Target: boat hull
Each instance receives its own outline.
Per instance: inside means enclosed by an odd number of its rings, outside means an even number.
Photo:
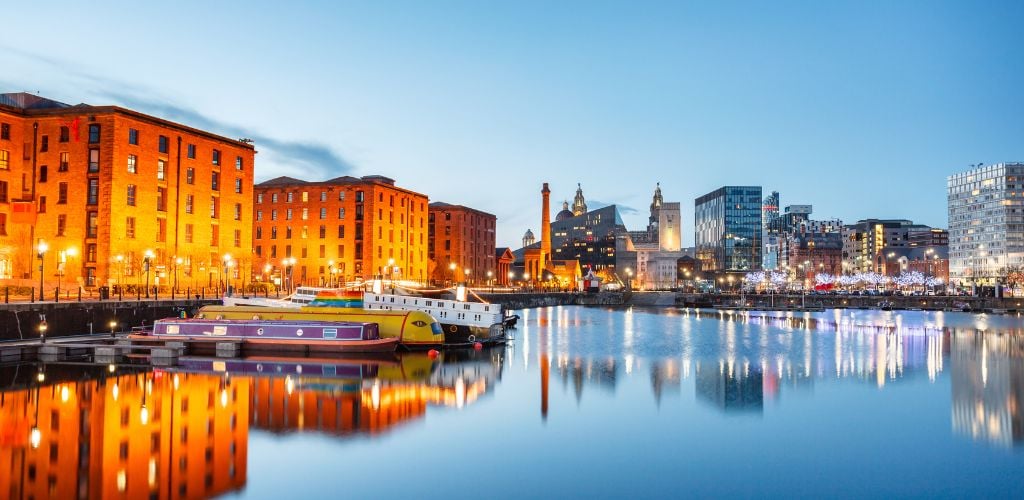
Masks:
[[[378,325],[374,323],[313,321],[285,321],[221,319],[217,320],[168,318],[156,321],[152,334],[143,337],[196,342],[239,342],[244,351],[344,353],[349,352],[381,352],[394,351],[399,343],[397,338],[379,339]]]
[[[416,311],[367,311],[360,309],[321,307],[285,308],[250,306],[205,306],[197,313],[197,318],[208,319],[269,320],[292,320],[373,323],[378,324],[380,338],[397,338],[401,344],[409,348],[427,348],[441,346],[444,341],[444,334],[436,320],[428,314]]]

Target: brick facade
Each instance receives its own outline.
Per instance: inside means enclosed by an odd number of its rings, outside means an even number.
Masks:
[[[429,225],[430,244],[429,255],[434,271],[431,275],[431,279],[438,282],[455,279],[460,281],[466,279],[471,284],[487,285],[489,279],[496,279],[496,216],[464,206],[436,202],[430,204]],[[456,266],[454,274],[450,267],[453,262]],[[500,281],[508,278],[498,277]]]
[[[0,234],[0,278],[19,284],[38,283],[38,262],[35,247],[43,239],[50,249],[44,256],[44,281],[49,293],[62,280],[64,288],[146,283],[142,265],[147,251],[152,252],[150,285],[170,286],[177,274],[181,287],[214,286],[223,279],[221,272],[224,253],[235,257],[234,279],[244,272],[251,249],[253,167],[255,150],[252,145],[118,107],[81,105],[71,107],[43,99],[37,106],[7,106],[0,100],[0,122],[11,126],[10,140],[0,140],[0,150],[10,151],[10,169],[0,170],[0,181],[7,183],[7,200],[0,202],[0,213],[6,221],[6,234]],[[31,214],[13,214],[19,202],[32,207]]]

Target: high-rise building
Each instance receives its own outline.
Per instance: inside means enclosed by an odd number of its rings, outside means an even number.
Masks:
[[[679,259],[684,256],[681,247],[681,211],[679,202],[664,202],[659,182],[655,190],[650,207],[649,224],[646,231],[630,232],[636,253],[636,276],[640,287],[647,288],[662,289],[676,286],[679,279]]]
[[[423,281],[428,278],[427,240],[428,196],[395,186],[394,179],[374,175],[359,178],[346,176],[318,182],[305,181],[288,177],[280,177],[257,184],[255,188],[254,246],[255,262],[254,272],[266,280],[273,280],[287,287],[301,284],[320,285],[347,281],[358,278],[369,280],[378,275],[391,279]]]
[[[762,264],[762,188],[758,186],[726,186],[695,199],[695,231],[696,257],[702,272],[743,272],[760,269]]]
[[[1007,267],[1024,265],[1024,163],[999,163],[975,168],[947,177],[949,231],[950,278],[954,283],[993,284],[1004,274]]]
[[[765,197],[762,206],[762,243],[764,247],[762,254],[762,268],[768,270],[773,270],[778,268],[779,264],[778,260],[779,252],[779,236],[781,232],[780,223],[780,197],[778,191],[773,191],[769,196]]]
[[[0,279],[15,284],[39,286],[39,265],[47,297],[56,286],[71,289],[116,285],[171,285],[180,278],[182,287],[213,286],[223,281],[222,264],[225,253],[241,258],[251,253],[253,167],[255,150],[250,141],[232,139],[116,106],[69,105],[25,93],[0,94]],[[38,252],[42,242],[46,252]]]
[[[459,205],[453,205],[441,202],[429,203],[429,217],[428,228],[429,238],[428,255],[433,271],[430,278],[437,281],[466,279],[471,284],[484,284],[494,277],[497,271],[495,262],[496,230],[496,216],[485,212]],[[454,262],[455,269],[450,268]]]

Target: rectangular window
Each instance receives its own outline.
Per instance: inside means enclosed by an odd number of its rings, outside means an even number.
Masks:
[[[286,192],[286,201],[287,203],[291,203],[293,200],[293,194],[292,192],[288,192],[287,194]]]
[[[46,165],[42,165],[39,169],[39,183],[43,183],[47,182],[48,174],[48,168]]]
[[[262,204],[263,202],[263,193],[257,193],[256,198],[256,203],[258,204]]]
[[[219,210],[218,211],[219,199],[216,197],[211,197],[210,214],[210,218],[218,218],[218,214]]]
[[[343,208],[339,208],[338,215],[338,219],[340,220],[344,220],[345,216],[345,208],[341,207]]]
[[[302,220],[308,220],[308,208],[303,208],[302,211]]]
[[[136,227],[135,222],[135,217],[127,217],[126,220],[126,235],[125,235],[127,239],[135,239],[136,235],[135,231]]]
[[[4,203],[8,202],[8,183],[5,181],[0,181],[0,203]]]
[[[235,193],[242,193],[242,179],[235,179]]]
[[[339,225],[338,228],[338,238],[344,238],[345,236],[345,226],[343,225]]]
[[[46,211],[46,196],[39,196],[38,203],[38,213],[45,213]]]
[[[186,243],[193,243],[193,225],[191,224],[186,224],[185,227],[185,239]]]
[[[255,228],[254,239],[262,239],[262,227],[258,226]]]
[[[244,166],[243,159],[240,155],[236,157],[236,162],[235,166],[236,170],[240,171],[243,170]]]
[[[235,228],[234,233],[234,247],[238,248],[241,247],[241,230]]]
[[[221,153],[218,149],[213,149],[212,152],[212,164],[215,165],[220,165],[220,159]]]
[[[211,225],[211,245],[217,247],[215,246],[219,246],[219,225]]]
[[[86,246],[86,261],[92,263],[96,262],[97,256],[97,246],[95,243],[91,243]],[[87,275],[86,279],[87,285],[92,286],[95,284],[95,268],[91,268],[87,270]]]
[[[320,200],[321,202],[325,202],[327,199],[327,192],[325,191],[321,191],[320,196]]]
[[[89,131],[88,142],[91,144],[95,144],[100,142],[100,124],[89,124]]]
[[[69,152],[60,152],[60,159],[58,171],[63,172],[67,171],[69,167]]]
[[[362,203],[364,200],[364,192],[360,190],[361,191],[356,191],[355,202],[358,203]]]
[[[327,218],[327,209],[326,207],[322,207],[320,210],[320,219],[323,220]]]
[[[40,148],[40,152],[47,152],[48,150],[48,135],[42,135],[41,138]]]
[[[272,209],[271,212],[271,219],[272,221],[276,221],[277,219],[277,211],[276,209]]]
[[[211,175],[211,189],[215,191],[219,191],[219,172],[212,172]]]
[[[324,225],[320,225],[319,228],[319,238],[321,239],[325,239],[326,237],[326,226]]]
[[[126,204],[129,206],[136,206],[136,185],[130,184],[127,187],[127,197]]]
[[[10,140],[10,125],[6,123],[2,123],[0,126],[0,140]]]
[[[166,180],[166,162],[163,160],[157,160],[157,180]]]
[[[167,238],[167,222],[165,218],[157,218],[157,232],[156,241],[161,242],[166,242]]]
[[[88,212],[87,219],[87,238],[96,238],[98,233],[98,217],[97,212]]]
[[[308,193],[307,191],[303,191],[302,194],[301,199],[303,203],[307,203],[308,201]]]
[[[69,142],[69,127],[65,126],[61,126],[59,134],[59,143],[65,143]]]
[[[236,203],[235,205],[234,214],[234,220],[241,220],[242,209],[242,205],[240,203]]]
[[[276,226],[272,226],[271,229],[271,234],[270,238],[273,239],[277,239],[277,228]]]
[[[129,128],[128,133],[128,143],[132,145],[139,145],[139,132],[137,129]]]
[[[185,214],[192,214],[194,206],[194,195],[188,194],[185,201]]]
[[[66,229],[67,216],[64,214],[59,214],[57,221],[57,236],[64,236]]]
[[[64,182],[59,183],[58,196],[58,204],[66,204],[67,202],[68,187],[68,183]]]
[[[157,204],[156,209],[159,211],[166,211],[167,198],[166,193],[166,188],[162,187],[157,187]]]
[[[127,158],[127,172],[133,174],[137,173],[137,155],[129,154]]]
[[[190,167],[186,169],[186,183],[190,185],[194,185],[194,177],[195,177],[193,168]]]
[[[7,236],[6,225],[6,219],[7,215],[0,212],[0,235]],[[9,278],[9,275],[0,276],[4,278]]]
[[[158,149],[159,153],[167,154],[169,150],[169,140],[167,136],[160,135],[158,138]]]
[[[99,179],[95,178],[91,178],[88,180],[87,203],[89,205],[98,205]]]
[[[190,159],[195,159],[196,157],[196,145],[194,144],[188,144],[187,147],[187,158]]]
[[[285,238],[287,239],[291,239],[292,235],[292,228],[289,226],[285,228]]]
[[[340,190],[339,193],[339,201],[344,201],[345,199],[345,192],[344,190]]]
[[[255,214],[255,220],[258,221],[262,221],[262,210],[257,210]]]
[[[89,153],[88,172],[93,173],[99,172],[100,153],[98,149],[90,149]]]
[[[272,193],[271,198],[271,203],[277,203],[278,201],[278,194],[276,193]]]
[[[286,209],[286,219],[284,220],[291,220],[292,218],[292,210],[293,209],[290,208]]]

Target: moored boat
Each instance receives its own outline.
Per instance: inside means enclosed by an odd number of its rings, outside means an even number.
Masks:
[[[226,306],[206,306],[200,309],[196,317],[201,319],[274,321],[278,320],[376,323],[379,327],[380,338],[396,338],[404,346],[412,348],[426,348],[440,346],[444,341],[444,334],[439,323],[429,314],[417,311],[366,311],[361,309],[309,306],[298,307]]]
[[[217,341],[240,341],[243,349],[260,349],[280,351],[295,350],[310,352],[379,352],[395,351],[399,338],[380,338],[377,323],[298,320],[190,319],[176,318],[156,320],[152,333],[146,337],[171,339]]]
[[[366,310],[397,311],[419,311],[427,313],[436,318],[444,332],[446,345],[472,344],[478,342],[485,344],[503,342],[505,338],[506,319],[503,315],[501,305],[488,303],[441,299],[408,295],[366,292],[363,297],[363,306]]]

